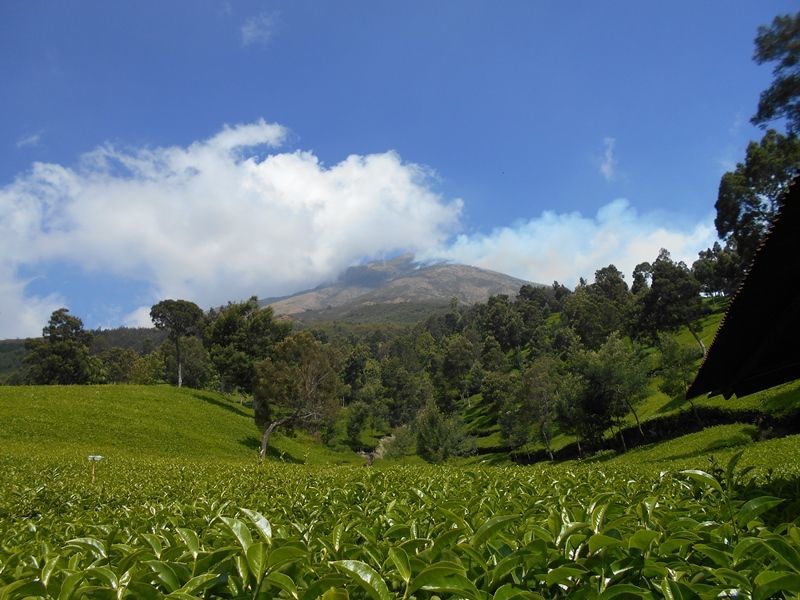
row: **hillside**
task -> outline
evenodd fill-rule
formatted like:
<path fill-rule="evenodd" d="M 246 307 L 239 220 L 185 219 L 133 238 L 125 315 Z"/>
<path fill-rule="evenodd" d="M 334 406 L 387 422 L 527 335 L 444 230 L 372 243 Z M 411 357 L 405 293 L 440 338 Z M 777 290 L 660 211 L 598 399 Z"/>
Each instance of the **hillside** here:
<path fill-rule="evenodd" d="M 372 262 L 366 265 L 349 268 L 333 283 L 286 297 L 266 300 L 276 313 L 306 320 L 330 320 L 334 318 L 359 322 L 375 321 L 380 322 L 395 320 L 405 322 L 416 320 L 444 307 L 454 298 L 461 304 L 484 302 L 492 295 L 505 294 L 514 297 L 523 284 L 538 285 L 500 273 L 465 265 L 444 263 L 429 265 L 418 264 L 411 255 L 403 255 L 392 260 Z M 391 315 L 401 315 L 397 319 Z"/>
<path fill-rule="evenodd" d="M 82 459 L 89 454 L 99 454 L 109 458 L 136 457 L 169 457 L 175 459 L 256 460 L 259 437 L 251 409 L 214 392 L 163 386 L 104 385 L 100 386 L 0 386 L 0 445 L 6 452 L 18 455 L 50 454 Z M 276 433 L 270 455 L 291 462 L 313 462 L 336 463 L 362 460 L 351 453 L 335 453 L 299 434 L 295 439 Z"/>

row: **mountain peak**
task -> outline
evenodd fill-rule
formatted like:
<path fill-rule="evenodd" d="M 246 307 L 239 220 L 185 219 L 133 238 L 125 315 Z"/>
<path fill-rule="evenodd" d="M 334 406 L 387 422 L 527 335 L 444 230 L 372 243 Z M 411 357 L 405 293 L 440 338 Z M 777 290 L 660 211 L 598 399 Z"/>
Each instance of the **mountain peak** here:
<path fill-rule="evenodd" d="M 307 318 L 324 319 L 325 313 L 334 310 L 338 317 L 350 311 L 372 305 L 423 304 L 438 305 L 445 304 L 454 299 L 463 304 L 486 302 L 490 296 L 501 294 L 515 296 L 522 285 L 540 285 L 489 270 L 461 264 L 447 263 L 426 264 L 417 262 L 412 254 L 404 254 L 388 260 L 375 261 L 346 269 L 333 283 L 270 302 L 276 315 L 286 315 L 303 319 Z"/>

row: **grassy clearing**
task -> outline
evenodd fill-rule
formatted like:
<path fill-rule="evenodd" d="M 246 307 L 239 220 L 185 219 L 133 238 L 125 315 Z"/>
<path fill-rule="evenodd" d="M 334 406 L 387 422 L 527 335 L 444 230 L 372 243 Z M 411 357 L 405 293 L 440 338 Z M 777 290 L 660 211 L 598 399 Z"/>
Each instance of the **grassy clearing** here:
<path fill-rule="evenodd" d="M 0 387 L 0 443 L 6 451 L 21 455 L 55 454 L 82 457 L 94 453 L 109 457 L 147 457 L 217 459 L 251 461 L 256 456 L 259 440 L 251 409 L 222 395 L 211 392 L 162 386 L 113 385 L 109 386 L 26 386 Z M 276 434 L 271 454 L 290 462 L 333 463 L 359 460 L 356 455 L 331 451 L 300 434 L 295 438 Z"/>

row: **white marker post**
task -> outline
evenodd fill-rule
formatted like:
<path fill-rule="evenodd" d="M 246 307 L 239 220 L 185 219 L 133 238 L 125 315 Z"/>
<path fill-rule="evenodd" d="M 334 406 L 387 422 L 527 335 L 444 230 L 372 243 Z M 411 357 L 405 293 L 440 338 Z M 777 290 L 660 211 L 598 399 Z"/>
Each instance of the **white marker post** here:
<path fill-rule="evenodd" d="M 91 464 L 91 471 L 92 485 L 95 481 L 95 469 L 96 463 L 104 459 L 104 457 L 100 455 L 89 455 L 88 460 Z"/>

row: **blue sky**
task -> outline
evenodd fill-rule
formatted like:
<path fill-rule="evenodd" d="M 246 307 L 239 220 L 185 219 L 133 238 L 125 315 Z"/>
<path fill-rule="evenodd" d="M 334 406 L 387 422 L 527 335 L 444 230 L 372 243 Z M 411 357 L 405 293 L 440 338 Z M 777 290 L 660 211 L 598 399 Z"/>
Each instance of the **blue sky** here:
<path fill-rule="evenodd" d="M 330 280 L 350 264 L 411 250 L 423 259 L 446 259 L 483 266 L 534 281 L 573 283 L 612 262 L 627 273 L 641 260 L 652 260 L 663 245 L 688 263 L 714 240 L 713 207 L 720 175 L 742 158 L 747 141 L 762 134 L 748 123 L 771 69 L 751 62 L 756 27 L 796 8 L 785 1 L 563 2 L 441 2 L 7 2 L 0 4 L 0 70 L 4 79 L 0 103 L 0 338 L 38 335 L 52 310 L 65 305 L 91 328 L 146 323 L 150 305 L 165 297 L 186 297 L 205 307 L 248 297 L 286 294 Z"/>

